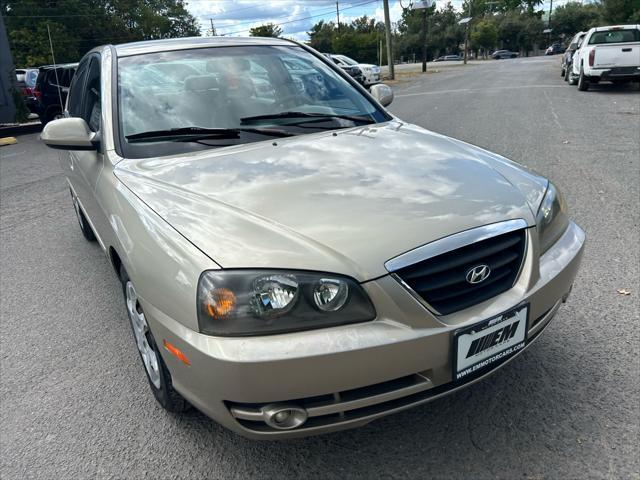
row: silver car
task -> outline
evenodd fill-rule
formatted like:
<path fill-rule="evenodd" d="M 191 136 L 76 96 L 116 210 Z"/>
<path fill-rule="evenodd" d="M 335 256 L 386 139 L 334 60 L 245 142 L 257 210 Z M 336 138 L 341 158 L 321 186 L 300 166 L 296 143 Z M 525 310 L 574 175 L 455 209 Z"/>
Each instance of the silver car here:
<path fill-rule="evenodd" d="M 582 254 L 586 235 L 568 216 L 563 196 L 550 181 L 496 154 L 401 121 L 383 109 L 394 97 L 388 86 L 375 85 L 370 94 L 315 50 L 285 39 L 217 38 L 167 40 L 99 47 L 83 57 L 71 87 L 64 118 L 47 124 L 41 137 L 48 146 L 59 149 L 81 231 L 87 240 L 97 240 L 120 279 L 133 334 L 153 394 L 164 408 L 177 413 L 193 406 L 230 429 L 251 438 L 278 438 L 311 435 L 363 425 L 382 416 L 419 405 L 478 381 L 518 355 L 540 335 L 570 293 Z M 262 71 L 269 95 L 258 92 L 248 72 Z M 309 75 L 295 75 L 290 66 L 302 67 Z M 308 77 L 315 83 L 299 88 Z"/>

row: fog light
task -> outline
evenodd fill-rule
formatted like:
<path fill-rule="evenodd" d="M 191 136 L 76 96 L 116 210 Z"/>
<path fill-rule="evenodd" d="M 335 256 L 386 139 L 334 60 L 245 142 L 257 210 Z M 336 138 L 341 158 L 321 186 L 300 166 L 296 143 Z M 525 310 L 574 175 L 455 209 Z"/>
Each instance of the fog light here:
<path fill-rule="evenodd" d="M 271 404 L 262 408 L 263 417 L 265 422 L 266 423 L 273 428 L 281 430 L 287 430 L 299 427 L 307 421 L 307 413 L 305 409 L 292 404 Z"/>

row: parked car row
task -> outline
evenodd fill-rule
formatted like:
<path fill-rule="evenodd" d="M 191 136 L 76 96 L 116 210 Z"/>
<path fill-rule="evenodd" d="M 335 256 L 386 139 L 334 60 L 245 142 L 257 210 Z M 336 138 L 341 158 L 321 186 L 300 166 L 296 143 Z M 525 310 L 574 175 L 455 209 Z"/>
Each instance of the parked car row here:
<path fill-rule="evenodd" d="M 71 81 L 73 77 L 78 63 L 49 65 L 36 68 L 16 69 L 16 76 L 17 86 L 20 90 L 26 105 L 31 113 L 37 114 L 43 125 L 54 119 L 61 117 Z"/>
<path fill-rule="evenodd" d="M 615 84 L 624 84 L 632 82 L 640 82 L 640 25 L 618 25 L 592 28 L 586 32 L 578 32 L 572 39 L 561 61 L 561 75 L 571 85 L 577 85 L 579 90 L 584 91 L 588 90 L 591 84 L 596 84 L 602 81 L 608 81 Z"/>
<path fill-rule="evenodd" d="M 366 87 L 379 83 L 381 80 L 381 70 L 379 66 L 371 64 L 366 64 L 360 63 L 344 55 L 336 54 L 330 54 L 327 53 L 323 54 L 337 65 L 348 73 L 361 84 Z"/>

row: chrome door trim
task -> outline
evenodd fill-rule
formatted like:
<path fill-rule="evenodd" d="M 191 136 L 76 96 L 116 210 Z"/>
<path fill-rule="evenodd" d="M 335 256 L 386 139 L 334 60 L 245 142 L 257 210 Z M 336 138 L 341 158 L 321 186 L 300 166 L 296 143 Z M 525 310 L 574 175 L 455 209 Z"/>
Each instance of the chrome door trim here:
<path fill-rule="evenodd" d="M 384 264 L 386 269 L 391 273 L 419 262 L 477 242 L 491 238 L 499 235 L 528 227 L 527 222 L 523 219 L 513 219 L 482 226 L 463 231 L 431 242 L 404 253 L 389 260 Z"/>

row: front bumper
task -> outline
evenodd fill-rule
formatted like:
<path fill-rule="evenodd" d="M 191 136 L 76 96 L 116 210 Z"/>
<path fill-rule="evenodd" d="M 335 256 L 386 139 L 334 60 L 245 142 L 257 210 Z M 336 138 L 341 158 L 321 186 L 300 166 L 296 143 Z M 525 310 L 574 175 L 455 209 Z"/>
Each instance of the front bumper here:
<path fill-rule="evenodd" d="M 157 342 L 161 346 L 165 339 L 183 351 L 192 364 L 188 367 L 164 350 L 162 356 L 171 372 L 174 387 L 192 404 L 219 423 L 245 436 L 253 438 L 289 438 L 329 432 L 363 425 L 379 417 L 424 403 L 478 381 L 515 357 L 508 357 L 489 372 L 459 381 L 452 380 L 452 335 L 458 329 L 494 316 L 524 302 L 529 303 L 528 346 L 548 324 L 570 291 L 580 263 L 585 241 L 584 232 L 573 222 L 556 244 L 537 261 L 536 229 L 528 229 L 530 243 L 519 278 L 512 289 L 487 301 L 448 316 L 436 317 L 390 276 L 362 284 L 376 304 L 378 318 L 371 322 L 289 334 L 247 338 L 223 338 L 206 336 L 188 329 L 145 302 L 143 307 Z M 261 408 L 269 404 L 282 402 L 306 408 L 310 418 L 300 428 L 285 431 L 272 428 L 263 421 Z"/>

